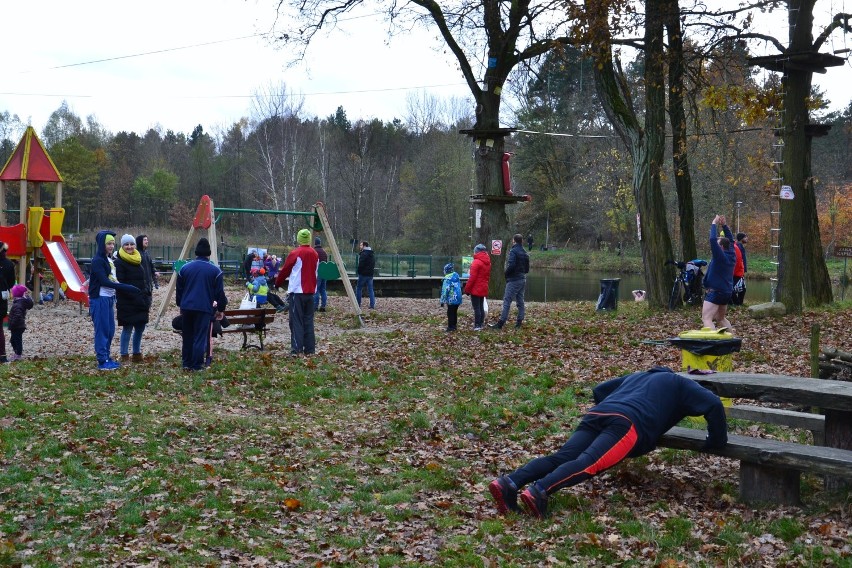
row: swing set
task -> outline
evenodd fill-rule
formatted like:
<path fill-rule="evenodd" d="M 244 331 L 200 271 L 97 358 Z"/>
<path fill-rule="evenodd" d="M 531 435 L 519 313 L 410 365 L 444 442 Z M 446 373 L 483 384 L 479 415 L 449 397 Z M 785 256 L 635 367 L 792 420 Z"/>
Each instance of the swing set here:
<path fill-rule="evenodd" d="M 328 280 L 341 279 L 360 326 L 364 327 L 364 320 L 350 281 L 346 276 L 346 270 L 332 231 L 322 202 L 318 202 L 313 205 L 313 211 L 306 212 L 225 208 L 215 208 L 212 199 L 204 194 L 199 203 L 192 224 L 175 266 L 180 267 L 184 262 L 191 260 L 188 255 L 193 243 L 202 236 L 206 236 L 211 246 L 211 262 L 218 266 L 218 248 L 216 234 L 216 215 L 221 213 L 287 215 L 305 217 L 309 228 L 315 233 L 323 233 L 334 261 L 320 262 L 318 266 L 318 278 Z M 174 293 L 178 270 L 173 270 L 167 291 L 159 308 L 155 326 L 157 327 Z"/>

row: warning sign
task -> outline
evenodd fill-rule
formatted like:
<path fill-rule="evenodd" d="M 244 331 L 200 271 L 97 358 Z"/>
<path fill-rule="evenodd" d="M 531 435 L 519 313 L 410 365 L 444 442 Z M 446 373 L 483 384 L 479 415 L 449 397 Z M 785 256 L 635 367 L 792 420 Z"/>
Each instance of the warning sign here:
<path fill-rule="evenodd" d="M 502 251 L 502 240 L 492 240 L 491 245 L 491 255 L 496 256 L 501 255 Z"/>

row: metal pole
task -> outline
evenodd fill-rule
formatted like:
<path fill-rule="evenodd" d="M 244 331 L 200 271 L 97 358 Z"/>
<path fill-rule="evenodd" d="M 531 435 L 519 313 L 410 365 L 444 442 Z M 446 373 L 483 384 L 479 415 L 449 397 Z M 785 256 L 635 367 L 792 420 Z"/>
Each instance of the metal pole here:
<path fill-rule="evenodd" d="M 740 208 L 744 202 L 740 201 L 736 201 L 736 232 L 739 233 L 740 231 Z"/>

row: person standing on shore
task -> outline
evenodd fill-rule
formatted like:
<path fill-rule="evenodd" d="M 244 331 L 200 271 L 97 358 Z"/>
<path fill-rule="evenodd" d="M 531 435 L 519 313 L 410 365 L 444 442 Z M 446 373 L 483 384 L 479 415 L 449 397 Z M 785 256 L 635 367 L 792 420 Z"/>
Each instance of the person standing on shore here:
<path fill-rule="evenodd" d="M 523 246 L 523 238 L 521 234 L 514 234 L 513 239 L 513 245 L 508 254 L 507 262 L 504 271 L 506 281 L 501 314 L 497 323 L 489 324 L 490 328 L 502 329 L 508 318 L 512 302 L 515 301 L 518 310 L 515 328 L 520 328 L 525 317 L 525 303 L 524 299 L 526 283 L 526 276 L 529 271 L 529 256 Z"/>
<path fill-rule="evenodd" d="M 369 309 L 375 309 L 375 298 L 373 281 L 375 266 L 375 256 L 367 241 L 360 242 L 360 251 L 358 259 L 357 273 L 356 296 L 359 308 L 361 304 L 362 290 L 365 286 L 369 296 Z"/>

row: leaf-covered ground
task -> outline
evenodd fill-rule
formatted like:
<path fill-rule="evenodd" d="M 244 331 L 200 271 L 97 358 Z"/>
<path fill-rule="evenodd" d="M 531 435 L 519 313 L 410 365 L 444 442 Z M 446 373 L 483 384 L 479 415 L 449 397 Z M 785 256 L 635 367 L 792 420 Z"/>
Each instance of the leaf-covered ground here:
<path fill-rule="evenodd" d="M 818 478 L 803 478 L 803 507 L 747 506 L 737 503 L 738 465 L 725 459 L 666 450 L 621 465 L 591 481 L 556 495 L 547 520 L 496 516 L 485 486 L 494 477 L 560 445 L 590 403 L 590 386 L 604 379 L 657 364 L 680 367 L 679 350 L 651 343 L 700 326 L 697 311 L 649 314 L 644 305 L 622 304 L 616 313 L 596 313 L 591 303 L 529 304 L 525 328 L 473 333 L 469 302 L 462 307 L 459 332 L 447 335 L 443 311 L 431 300 L 381 299 L 362 330 L 356 327 L 343 299 L 334 297 L 329 312 L 317 314 L 318 354 L 312 358 L 290 358 L 286 317 L 275 320 L 266 352 L 239 352 L 239 333 L 217 341 L 216 365 L 205 373 L 183 374 L 176 350 L 179 338 L 167 328 L 175 310 L 169 309 L 159 330 L 149 326 L 143 344 L 146 361 L 106 374 L 94 370 L 89 319 L 74 305 L 39 306 L 31 312 L 24 341 L 27 361 L 0 369 L 0 563 L 27 565 L 469 565 L 852 566 L 849 494 L 825 494 Z M 735 368 L 752 372 L 809 375 L 810 326 L 821 325 L 821 345 L 850 351 L 850 309 L 819 310 L 776 320 L 756 320 L 740 309 L 731 318 L 744 349 L 735 355 Z M 751 435 L 807 435 L 742 425 Z"/>

